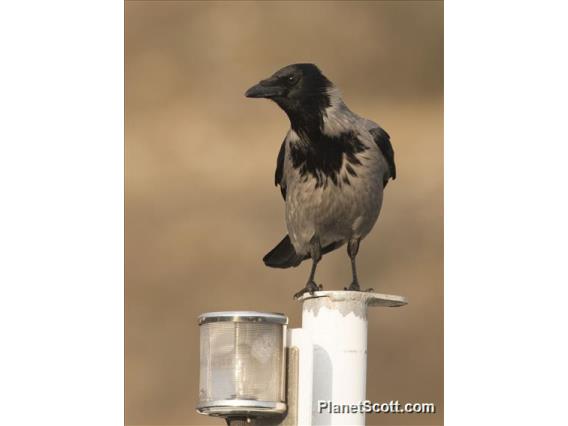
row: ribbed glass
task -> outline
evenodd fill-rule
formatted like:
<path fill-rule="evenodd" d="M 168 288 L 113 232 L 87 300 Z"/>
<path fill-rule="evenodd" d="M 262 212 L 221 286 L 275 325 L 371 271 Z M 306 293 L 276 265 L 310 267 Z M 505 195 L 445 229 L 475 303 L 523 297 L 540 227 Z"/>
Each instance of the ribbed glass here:
<path fill-rule="evenodd" d="M 285 397 L 284 384 L 284 370 L 285 366 L 284 347 L 285 325 L 262 322 L 243 322 L 222 321 L 202 324 L 200 328 L 200 404 L 215 401 L 232 399 L 283 402 Z"/>

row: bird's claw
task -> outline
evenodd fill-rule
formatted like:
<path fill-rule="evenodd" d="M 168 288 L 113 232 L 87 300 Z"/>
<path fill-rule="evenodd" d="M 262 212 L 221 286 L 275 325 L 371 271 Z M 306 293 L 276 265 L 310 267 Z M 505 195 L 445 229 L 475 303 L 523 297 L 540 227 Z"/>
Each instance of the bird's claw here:
<path fill-rule="evenodd" d="M 352 282 L 350 286 L 348 287 L 344 287 L 344 290 L 347 291 L 351 291 L 370 292 L 374 292 L 374 290 L 375 289 L 371 288 L 365 290 L 361 290 L 360 286 L 359 286 L 358 282 Z"/>
<path fill-rule="evenodd" d="M 350 285 L 349 287 L 344 287 L 344 290 L 347 291 L 361 291 L 360 287 L 358 283 L 359 282 L 353 281 Z"/>
<path fill-rule="evenodd" d="M 323 286 L 321 284 L 317 284 L 313 281 L 309 281 L 304 288 L 303 288 L 299 291 L 293 296 L 296 300 L 298 299 L 306 293 L 310 293 L 310 295 L 313 295 L 315 291 L 323 290 Z"/>

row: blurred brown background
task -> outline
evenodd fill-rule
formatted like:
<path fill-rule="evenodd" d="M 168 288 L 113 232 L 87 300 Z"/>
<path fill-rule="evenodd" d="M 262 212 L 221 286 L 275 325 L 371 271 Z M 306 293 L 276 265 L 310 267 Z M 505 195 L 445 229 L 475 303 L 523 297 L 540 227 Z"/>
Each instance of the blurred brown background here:
<path fill-rule="evenodd" d="M 347 104 L 359 114 L 378 122 L 391 134 L 399 177 L 388 185 L 380 220 L 362 245 L 358 261 L 362 284 L 378 291 L 407 296 L 411 304 L 401 309 L 376 309 L 370 314 L 367 395 L 371 401 L 435 402 L 437 415 L 367 415 L 368 425 L 429 425 L 442 423 L 443 401 L 443 4 L 439 2 L 380 2 L 288 3 L 131 1 L 125 4 L 126 260 L 126 341 L 125 345 L 126 423 L 132 425 L 222 425 L 222 421 L 195 414 L 198 386 L 198 314 L 221 310 L 261 310 L 287 313 L 292 328 L 300 326 L 301 307 L 291 295 L 305 284 L 310 264 L 287 270 L 266 269 L 260 258 L 285 235 L 283 202 L 272 182 L 277 153 L 289 125 L 285 114 L 267 100 L 249 100 L 242 95 L 247 88 L 288 63 L 315 62 L 342 91 Z M 350 267 L 344 248 L 324 257 L 316 279 L 328 289 L 341 289 L 350 282 Z"/>

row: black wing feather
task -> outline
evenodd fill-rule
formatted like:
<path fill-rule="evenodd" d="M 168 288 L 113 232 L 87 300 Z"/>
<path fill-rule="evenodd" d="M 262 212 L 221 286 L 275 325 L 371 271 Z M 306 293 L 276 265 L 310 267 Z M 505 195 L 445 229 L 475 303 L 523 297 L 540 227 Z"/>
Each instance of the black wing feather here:
<path fill-rule="evenodd" d="M 370 130 L 375 142 L 381 151 L 387 162 L 389 167 L 390 176 L 393 180 L 396 179 L 396 168 L 394 158 L 394 151 L 391 144 L 389 134 L 385 130 L 380 127 L 377 127 Z M 388 178 L 384 182 L 385 187 L 389 179 Z"/>
<path fill-rule="evenodd" d="M 281 192 L 285 201 L 286 198 L 286 188 L 285 183 L 281 180 L 283 180 L 284 167 L 285 149 L 285 144 L 286 140 L 284 140 L 281 146 L 278 154 L 275 175 L 275 185 L 280 186 Z"/>

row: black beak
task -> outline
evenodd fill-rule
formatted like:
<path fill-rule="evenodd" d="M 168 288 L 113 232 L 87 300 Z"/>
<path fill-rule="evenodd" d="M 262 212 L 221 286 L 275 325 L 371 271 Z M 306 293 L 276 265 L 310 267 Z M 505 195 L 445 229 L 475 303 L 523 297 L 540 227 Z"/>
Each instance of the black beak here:
<path fill-rule="evenodd" d="M 245 96 L 251 98 L 272 98 L 278 96 L 282 96 L 284 93 L 284 88 L 278 86 L 276 82 L 269 79 L 267 80 L 263 80 L 250 88 L 245 92 Z"/>

